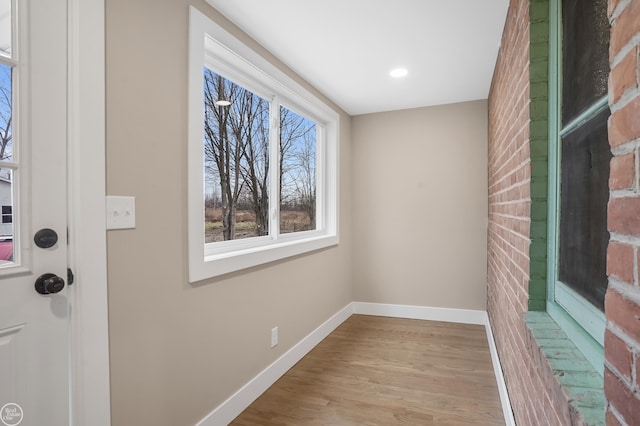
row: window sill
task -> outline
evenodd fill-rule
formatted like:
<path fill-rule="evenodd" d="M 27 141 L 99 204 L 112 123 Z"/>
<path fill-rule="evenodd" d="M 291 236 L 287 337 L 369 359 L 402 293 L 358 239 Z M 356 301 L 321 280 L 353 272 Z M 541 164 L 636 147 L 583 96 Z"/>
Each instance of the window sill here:
<path fill-rule="evenodd" d="M 288 239 L 262 246 L 256 246 L 243 249 L 214 254 L 205 252 L 205 248 L 201 244 L 202 250 L 196 256 L 190 255 L 190 264 L 189 279 L 191 283 L 245 269 L 271 262 L 334 246 L 339 244 L 339 238 L 335 235 L 320 234 L 322 235 L 306 238 Z"/>
<path fill-rule="evenodd" d="M 534 359 L 540 367 L 548 366 L 550 368 L 541 368 L 540 372 L 552 394 L 566 396 L 567 407 L 561 407 L 561 411 L 566 412 L 572 424 L 597 425 L 605 425 L 605 409 L 606 403 L 603 387 L 603 378 L 586 359 L 575 345 L 546 312 L 528 312 L 525 318 L 525 322 L 531 334 L 533 344 L 529 345 Z M 554 380 L 550 380 L 544 376 L 553 375 Z"/>

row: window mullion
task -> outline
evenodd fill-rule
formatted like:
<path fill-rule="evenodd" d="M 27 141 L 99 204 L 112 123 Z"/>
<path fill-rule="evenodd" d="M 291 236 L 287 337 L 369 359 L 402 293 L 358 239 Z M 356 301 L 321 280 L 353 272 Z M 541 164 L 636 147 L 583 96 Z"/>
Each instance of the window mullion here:
<path fill-rule="evenodd" d="M 11 58 L 7 57 L 0 54 L 0 64 L 6 65 L 10 67 L 17 67 L 18 65 L 18 61 L 19 60 L 15 59 L 15 54 L 13 58 Z"/>
<path fill-rule="evenodd" d="M 280 233 L 280 174 L 280 103 L 277 97 L 273 96 L 270 106 L 269 152 L 269 179 L 270 183 L 269 194 L 269 222 L 270 235 L 272 239 L 277 239 Z"/>
<path fill-rule="evenodd" d="M 575 118 L 569 123 L 560 130 L 559 134 L 560 139 L 580 127 L 592 118 L 597 115 L 605 109 L 609 107 L 608 102 L 608 96 L 604 96 Z"/>

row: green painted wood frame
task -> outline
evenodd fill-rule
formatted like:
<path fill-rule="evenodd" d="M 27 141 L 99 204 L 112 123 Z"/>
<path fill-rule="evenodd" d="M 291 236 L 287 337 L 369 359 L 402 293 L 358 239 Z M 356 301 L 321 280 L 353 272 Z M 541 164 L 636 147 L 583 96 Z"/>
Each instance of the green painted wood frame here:
<path fill-rule="evenodd" d="M 561 22 L 562 10 L 561 0 L 550 0 L 549 29 L 550 33 L 549 52 L 549 127 L 548 210 L 547 221 L 548 225 L 547 274 L 547 299 L 546 310 L 571 339 L 597 371 L 602 375 L 604 370 L 604 355 L 603 344 L 606 319 L 603 313 L 586 301 L 574 291 L 558 280 L 558 231 L 560 212 L 559 196 L 560 192 L 561 137 L 607 106 L 607 97 L 603 98 L 561 130 L 560 113 L 562 81 L 562 50 L 561 46 L 562 28 Z"/>

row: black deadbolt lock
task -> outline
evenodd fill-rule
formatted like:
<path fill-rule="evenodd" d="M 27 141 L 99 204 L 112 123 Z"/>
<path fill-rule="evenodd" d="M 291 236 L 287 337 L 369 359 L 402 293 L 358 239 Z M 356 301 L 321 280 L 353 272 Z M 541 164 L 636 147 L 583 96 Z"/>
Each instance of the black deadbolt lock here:
<path fill-rule="evenodd" d="M 54 230 L 47 228 L 43 228 L 36 232 L 34 236 L 34 241 L 37 246 L 41 248 L 48 248 L 52 247 L 57 243 L 58 239 L 58 235 Z"/>

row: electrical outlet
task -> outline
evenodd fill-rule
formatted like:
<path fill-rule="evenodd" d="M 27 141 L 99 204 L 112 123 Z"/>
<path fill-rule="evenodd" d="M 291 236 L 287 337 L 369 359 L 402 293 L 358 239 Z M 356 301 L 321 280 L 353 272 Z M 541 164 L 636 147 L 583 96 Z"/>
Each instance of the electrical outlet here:
<path fill-rule="evenodd" d="M 274 348 L 278 343 L 278 328 L 277 326 L 271 329 L 271 348 Z"/>

